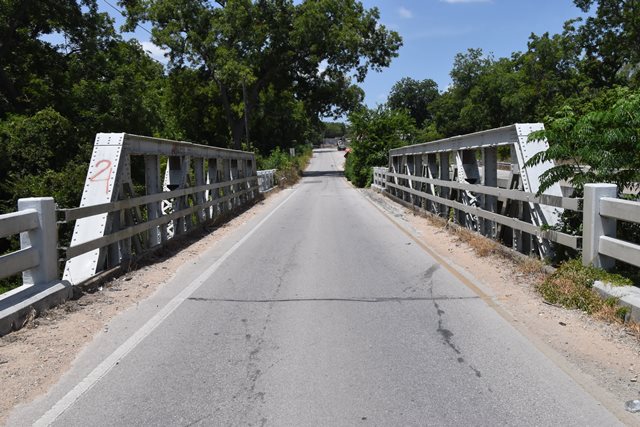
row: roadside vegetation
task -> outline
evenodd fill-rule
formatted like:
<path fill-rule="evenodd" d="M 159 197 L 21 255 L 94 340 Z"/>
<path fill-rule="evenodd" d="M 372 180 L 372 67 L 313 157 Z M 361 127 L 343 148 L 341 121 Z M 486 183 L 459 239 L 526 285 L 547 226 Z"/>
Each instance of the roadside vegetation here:
<path fill-rule="evenodd" d="M 363 108 L 351 114 L 350 119 L 351 151 L 347 157 L 345 164 L 345 176 L 358 187 L 370 186 L 372 180 L 372 166 L 387 165 L 388 153 L 390 149 L 400 147 L 412 140 L 416 132 L 415 125 L 413 121 L 407 113 L 401 110 L 393 110 L 383 107 L 375 109 Z"/>
<path fill-rule="evenodd" d="M 300 178 L 304 170 L 308 164 L 312 156 L 312 145 L 301 145 L 294 148 L 296 155 L 292 157 L 288 152 L 286 153 L 278 147 L 271 152 L 268 157 L 257 156 L 257 165 L 259 170 L 276 169 L 276 183 L 280 186 L 289 186 L 295 184 Z"/>
<path fill-rule="evenodd" d="M 552 148 L 534 160 L 532 164 L 545 158 L 561 161 L 560 165 L 543 176 L 543 187 L 565 178 L 575 184 L 579 195 L 584 182 L 613 182 L 624 188 L 639 181 L 640 155 L 640 46 L 637 42 L 640 36 L 640 4 L 623 0 L 572 0 L 576 6 L 589 15 L 567 21 L 561 34 L 531 34 L 525 51 L 514 52 L 508 57 L 497 58 L 481 49 L 471 48 L 456 55 L 450 73 L 452 84 L 444 90 L 427 76 L 422 80 L 403 78 L 394 85 L 384 105 L 366 113 L 357 110 L 350 117 L 351 122 L 364 121 L 364 128 L 375 128 L 395 111 L 402 111 L 411 118 L 416 131 L 402 141 L 409 145 L 518 123 L 544 122 L 548 131 L 536 136 L 546 136 Z M 371 166 L 387 166 L 386 145 L 377 144 L 372 134 L 364 133 L 352 142 L 353 151 L 364 150 L 369 152 L 367 156 L 356 156 L 351 160 L 353 172 L 346 175 L 355 185 L 364 186 L 370 184 L 357 173 Z M 406 123 L 400 122 L 396 131 L 405 136 Z M 369 150 L 381 150 L 377 154 Z"/>
<path fill-rule="evenodd" d="M 604 299 L 594 289 L 594 282 L 599 281 L 608 283 L 614 286 L 630 286 L 634 283 L 628 278 L 590 266 L 583 266 L 580 260 L 575 259 L 564 262 L 553 274 L 549 275 L 537 285 L 536 289 L 547 303 L 564 307 L 570 309 L 580 310 L 606 322 L 624 324 L 628 332 L 640 340 L 640 324 L 628 320 L 629 308 L 619 304 L 619 298 L 610 298 Z"/>

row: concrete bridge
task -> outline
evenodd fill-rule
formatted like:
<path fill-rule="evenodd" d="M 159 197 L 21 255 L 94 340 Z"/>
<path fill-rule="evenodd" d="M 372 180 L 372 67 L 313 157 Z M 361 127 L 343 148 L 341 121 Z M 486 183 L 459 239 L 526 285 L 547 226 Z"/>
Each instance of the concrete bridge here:
<path fill-rule="evenodd" d="M 332 150 L 316 150 L 307 172 L 298 185 L 273 195 L 267 208 L 181 269 L 159 292 L 116 319 L 109 327 L 110 333 L 94 340 L 63 379 L 44 397 L 12 414 L 9 425 L 314 425 L 618 425 L 631 420 L 601 403 L 598 391 L 588 389 L 524 335 L 478 286 L 406 233 L 345 180 L 342 173 L 343 153 Z M 255 191 L 251 184 L 230 194 L 216 193 L 224 201 L 211 203 L 210 208 Z M 189 209 L 194 221 L 216 212 L 187 204 L 173 212 Z M 223 184 L 202 179 L 196 193 L 221 188 Z M 158 221 L 153 235 L 162 241 L 162 224 Z M 107 208 L 122 209 L 122 201 L 109 201 Z M 247 161 L 245 182 L 252 176 Z M 95 236 L 101 245 L 114 243 Z M 145 204 L 160 203 L 151 197 Z M 123 248 L 136 248 L 130 241 Z M 189 228 L 185 223 L 174 230 Z M 213 198 L 203 195 L 203 203 Z"/>

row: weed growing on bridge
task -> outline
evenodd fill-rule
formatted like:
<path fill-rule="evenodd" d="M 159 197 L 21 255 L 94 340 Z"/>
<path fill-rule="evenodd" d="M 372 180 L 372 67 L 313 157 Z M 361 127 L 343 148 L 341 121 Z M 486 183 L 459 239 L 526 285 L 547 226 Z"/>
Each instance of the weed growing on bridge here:
<path fill-rule="evenodd" d="M 594 282 L 597 280 L 610 283 L 615 286 L 623 286 L 632 285 L 632 281 L 619 275 L 615 274 L 590 266 L 583 266 L 579 259 L 574 259 L 564 263 L 552 274 L 536 287 L 546 301 L 572 309 L 577 309 L 609 319 L 614 318 L 623 320 L 627 312 L 617 306 L 617 300 L 602 300 L 593 288 Z"/>
<path fill-rule="evenodd" d="M 456 235 L 460 240 L 465 242 L 473 249 L 477 256 L 484 257 L 497 253 L 499 244 L 496 242 L 477 233 L 461 227 L 455 227 L 453 230 Z"/>

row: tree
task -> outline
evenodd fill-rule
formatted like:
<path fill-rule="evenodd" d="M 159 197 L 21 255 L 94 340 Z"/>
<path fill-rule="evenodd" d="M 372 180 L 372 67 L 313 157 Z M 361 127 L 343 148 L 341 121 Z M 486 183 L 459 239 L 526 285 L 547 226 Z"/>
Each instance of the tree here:
<path fill-rule="evenodd" d="M 574 113 L 569 107 L 565 107 L 547 126 L 546 130 L 532 134 L 531 139 L 545 138 L 550 141 L 549 149 L 532 157 L 528 163 L 534 165 L 544 161 L 557 161 L 556 165 L 543 173 L 540 177 L 540 193 L 559 181 L 566 180 L 573 185 L 578 196 L 582 194 L 585 183 L 616 183 L 620 192 L 629 187 L 637 189 L 640 181 L 640 92 L 633 92 L 626 89 L 616 89 L 615 102 L 607 107 L 580 116 Z"/>
<path fill-rule="evenodd" d="M 16 198 L 54 194 L 61 205 L 77 205 L 81 191 L 92 142 L 97 132 L 126 132 L 144 134 L 156 134 L 160 122 L 159 89 L 164 67 L 151 59 L 136 41 L 125 42 L 115 31 L 111 17 L 99 12 L 94 0 L 45 2 L 25 0 L 21 1 L 5 1 L 0 4 L 0 141 L 2 146 L 0 174 L 0 202 L 2 211 L 14 210 Z M 80 164 L 85 170 L 83 174 L 77 173 Z"/>
<path fill-rule="evenodd" d="M 431 79 L 427 79 L 420 81 L 406 77 L 394 84 L 387 100 L 387 105 L 392 109 L 404 109 L 408 110 L 410 115 L 415 121 L 416 125 L 421 126 L 425 124 L 425 121 L 431 122 L 433 120 L 432 103 L 439 97 L 439 93 L 437 83 Z"/>
<path fill-rule="evenodd" d="M 585 71 L 594 81 L 595 85 L 607 87 L 617 83 L 624 83 L 630 79 L 634 80 L 636 84 L 640 83 L 640 77 L 638 73 L 640 69 L 640 3 L 636 0 L 574 0 L 575 4 L 584 12 L 588 12 L 595 6 L 595 14 L 587 18 L 582 25 L 576 31 L 576 35 L 584 51 L 585 55 L 583 66 Z"/>
<path fill-rule="evenodd" d="M 323 122 L 324 132 L 324 138 L 332 138 L 341 137 L 345 136 L 346 132 L 346 125 L 341 122 Z"/>
<path fill-rule="evenodd" d="M 190 68 L 197 69 L 218 87 L 218 98 L 225 112 L 225 116 L 234 147 L 239 148 L 248 130 L 252 114 L 259 108 L 262 92 L 270 90 L 283 91 L 290 90 L 303 102 L 309 115 L 339 114 L 352 108 L 362 99 L 362 93 L 350 83 L 352 74 L 358 82 L 363 81 L 369 69 L 378 70 L 388 65 L 400 46 L 400 36 L 378 24 L 379 14 L 377 9 L 366 10 L 358 0 L 339 1 L 327 0 L 305 1 L 295 6 L 292 0 L 222 0 L 215 2 L 195 0 L 123 0 L 119 3 L 127 7 L 129 28 L 141 21 L 148 21 L 152 23 L 153 42 L 169 50 L 169 69 Z"/>
<path fill-rule="evenodd" d="M 447 137 L 472 132 L 480 129 L 478 124 L 467 119 L 462 120 L 461 114 L 469 95 L 480 79 L 490 68 L 494 61 L 491 55 L 485 56 L 482 49 L 468 49 L 466 53 L 459 53 L 455 56 L 453 68 L 450 73 L 453 82 L 451 87 L 443 94 L 433 102 L 434 120 L 439 133 Z"/>
<path fill-rule="evenodd" d="M 3 0 L 0 4 L 0 119 L 10 112 L 34 112 L 48 104 L 54 104 L 62 86 L 66 83 L 65 67 L 66 63 L 64 56 L 60 54 L 60 47 L 42 40 L 42 36 L 57 32 L 65 38 L 65 53 L 75 53 L 85 47 L 91 34 L 95 34 L 104 21 L 103 17 L 97 14 L 96 0 L 66 0 L 54 1 L 20 0 Z"/>
<path fill-rule="evenodd" d="M 417 133 L 413 119 L 403 110 L 392 110 L 382 105 L 374 109 L 363 108 L 350 114 L 349 119 L 351 125 L 350 129 L 352 136 L 351 146 L 352 152 L 348 155 L 345 167 L 346 176 L 355 186 L 362 187 L 370 184 L 372 180 L 372 167 L 388 165 L 389 150 L 406 145 L 411 141 Z"/>

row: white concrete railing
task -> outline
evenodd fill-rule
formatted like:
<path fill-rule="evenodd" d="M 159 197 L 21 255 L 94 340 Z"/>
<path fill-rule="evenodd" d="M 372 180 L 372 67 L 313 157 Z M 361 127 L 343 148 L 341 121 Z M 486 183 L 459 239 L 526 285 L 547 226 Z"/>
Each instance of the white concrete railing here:
<path fill-rule="evenodd" d="M 20 250 L 0 256 L 0 279 L 10 277 L 22 273 L 23 279 L 23 286 L 44 285 L 58 279 L 57 250 L 57 232 L 55 206 L 53 198 L 30 198 L 18 200 L 18 212 L 0 215 L 0 238 L 6 238 L 20 233 Z"/>
<path fill-rule="evenodd" d="M 263 193 L 267 192 L 274 188 L 276 184 L 275 181 L 275 177 L 276 169 L 271 169 L 267 170 L 257 170 L 259 192 Z"/>
<path fill-rule="evenodd" d="M 586 184 L 584 191 L 584 211 L 582 260 L 584 265 L 592 265 L 605 269 L 613 268 L 616 259 L 640 268 L 640 245 L 616 238 L 617 220 L 635 223 L 640 223 L 640 202 L 625 200 L 617 198 L 617 186 L 612 184 Z"/>
<path fill-rule="evenodd" d="M 372 187 L 383 192 L 386 188 L 387 173 L 390 170 L 386 167 L 373 167 L 373 180 Z"/>

